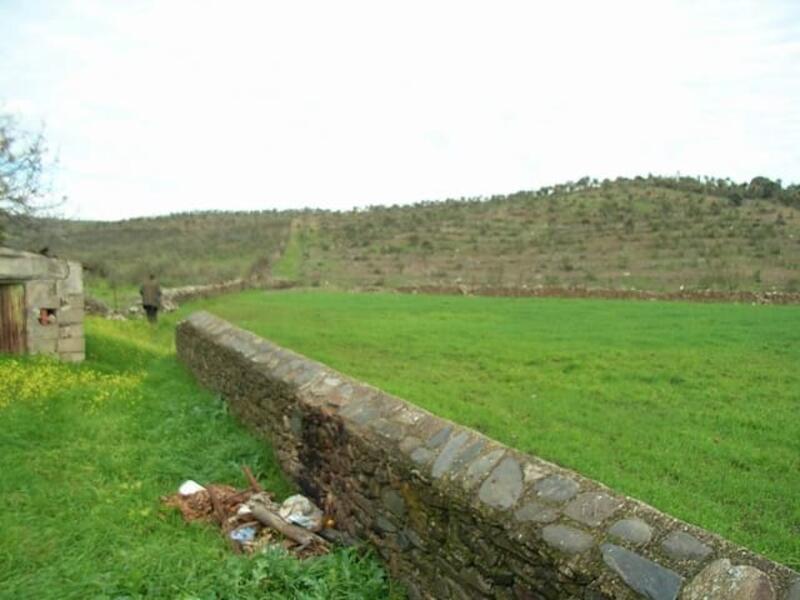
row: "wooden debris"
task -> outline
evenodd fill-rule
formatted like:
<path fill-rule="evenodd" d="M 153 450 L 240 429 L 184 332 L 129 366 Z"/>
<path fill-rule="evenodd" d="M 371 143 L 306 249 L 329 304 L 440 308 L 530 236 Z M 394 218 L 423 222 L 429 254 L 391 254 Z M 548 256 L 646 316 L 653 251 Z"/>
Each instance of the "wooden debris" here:
<path fill-rule="evenodd" d="M 164 505 L 177 508 L 187 522 L 201 520 L 215 523 L 220 529 L 231 549 L 237 553 L 253 553 L 267 546 L 281 545 L 298 558 L 306 558 L 327 553 L 331 546 L 329 542 L 309 530 L 286 521 L 278 513 L 280 506 L 272 500 L 272 494 L 264 490 L 248 466 L 243 466 L 242 470 L 249 484 L 248 489 L 238 490 L 228 485 L 208 484 L 204 489 L 188 495 L 175 494 L 161 499 Z M 233 531 L 248 526 L 258 529 L 253 540 L 241 541 L 232 537 Z M 249 511 L 240 511 L 243 507 L 247 507 Z"/>
<path fill-rule="evenodd" d="M 254 516 L 263 524 L 276 530 L 286 537 L 294 541 L 303 548 L 310 546 L 315 544 L 322 547 L 328 547 L 329 543 L 319 536 L 308 530 L 293 524 L 289 523 L 277 514 L 260 503 L 251 503 L 250 508 Z"/>
<path fill-rule="evenodd" d="M 219 499 L 211 486 L 207 486 L 207 491 L 213 510 L 218 525 L 220 525 L 225 531 L 225 527 L 226 516 L 222 507 L 222 505 Z"/>
<path fill-rule="evenodd" d="M 248 481 L 253 492 L 259 493 L 264 492 L 263 488 L 254 476 L 249 466 L 245 465 L 242 468 L 245 475 Z"/>

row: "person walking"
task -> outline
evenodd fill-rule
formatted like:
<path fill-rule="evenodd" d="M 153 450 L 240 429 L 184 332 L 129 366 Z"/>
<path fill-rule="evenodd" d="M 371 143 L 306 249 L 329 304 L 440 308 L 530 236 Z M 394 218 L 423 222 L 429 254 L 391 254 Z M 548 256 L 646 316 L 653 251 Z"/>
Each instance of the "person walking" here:
<path fill-rule="evenodd" d="M 142 298 L 142 304 L 149 322 L 152 324 L 157 324 L 157 314 L 161 304 L 161 296 L 162 294 L 160 286 L 154 274 L 150 274 L 148 280 L 144 282 L 140 288 L 140 294 Z"/>

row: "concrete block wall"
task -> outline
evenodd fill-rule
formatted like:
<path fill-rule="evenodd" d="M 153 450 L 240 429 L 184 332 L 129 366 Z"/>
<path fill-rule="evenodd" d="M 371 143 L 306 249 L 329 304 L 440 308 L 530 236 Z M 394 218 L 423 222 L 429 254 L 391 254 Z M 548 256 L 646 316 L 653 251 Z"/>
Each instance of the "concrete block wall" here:
<path fill-rule="evenodd" d="M 262 339 L 202 311 L 179 324 L 175 337 L 179 357 L 203 384 L 223 395 L 234 413 L 272 445 L 284 470 L 307 495 L 326 508 L 347 535 L 373 544 L 396 578 L 406 583 L 411 598 L 600 599 L 707 600 L 800 600 L 800 575 L 794 571 L 559 466 L 515 450 Z"/>
<path fill-rule="evenodd" d="M 25 324 L 27 348 L 28 353 L 56 356 L 65 361 L 76 362 L 85 359 L 85 346 L 83 325 L 84 319 L 84 295 L 82 267 L 80 263 L 2 248 L 0 248 L 0 282 L 23 285 L 25 294 Z M 50 309 L 55 313 L 52 323 L 44 324 L 40 322 L 41 309 Z"/>
<path fill-rule="evenodd" d="M 84 319 L 84 304 L 82 266 L 75 262 L 66 262 L 66 273 L 58 279 L 36 279 L 25 282 L 27 317 L 28 349 L 31 353 L 57 356 L 62 360 L 70 362 L 79 362 L 85 359 L 85 341 L 83 325 Z M 43 326 L 39 321 L 41 307 L 55 309 L 55 323 Z"/>

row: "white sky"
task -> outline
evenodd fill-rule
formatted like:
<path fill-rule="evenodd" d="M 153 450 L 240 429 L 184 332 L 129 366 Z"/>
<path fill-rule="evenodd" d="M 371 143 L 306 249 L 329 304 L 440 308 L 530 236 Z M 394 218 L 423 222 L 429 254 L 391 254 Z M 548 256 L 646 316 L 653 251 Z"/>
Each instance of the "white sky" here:
<path fill-rule="evenodd" d="M 705 174 L 745 180 L 758 174 L 800 182 L 800 3 L 796 1 L 503 1 L 229 1 L 0 0 L 0 108 L 20 114 L 29 124 L 45 123 L 48 141 L 60 156 L 53 191 L 68 198 L 62 214 L 72 218 L 114 219 L 200 209 L 341 208 L 510 192 L 579 178 L 645 174 Z"/>

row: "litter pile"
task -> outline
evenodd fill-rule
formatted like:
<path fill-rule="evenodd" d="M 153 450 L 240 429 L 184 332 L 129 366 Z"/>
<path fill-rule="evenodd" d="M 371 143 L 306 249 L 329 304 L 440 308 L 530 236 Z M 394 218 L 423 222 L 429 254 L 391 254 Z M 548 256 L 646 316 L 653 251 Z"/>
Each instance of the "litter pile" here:
<path fill-rule="evenodd" d="M 300 559 L 327 553 L 331 545 L 317 533 L 332 524 L 332 520 L 326 519 L 322 511 L 303 495 L 290 496 L 281 504 L 275 503 L 271 493 L 265 491 L 255 478 L 249 468 L 245 466 L 243 470 L 250 484 L 249 489 L 239 490 L 227 485 L 211 484 L 204 486 L 190 480 L 183 483 L 176 494 L 161 499 L 165 505 L 178 508 L 187 522 L 206 521 L 218 525 L 232 550 L 238 553 L 252 553 L 269 546 L 280 545 Z"/>

